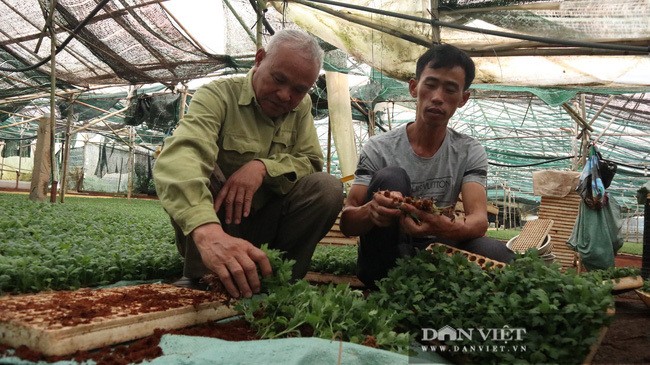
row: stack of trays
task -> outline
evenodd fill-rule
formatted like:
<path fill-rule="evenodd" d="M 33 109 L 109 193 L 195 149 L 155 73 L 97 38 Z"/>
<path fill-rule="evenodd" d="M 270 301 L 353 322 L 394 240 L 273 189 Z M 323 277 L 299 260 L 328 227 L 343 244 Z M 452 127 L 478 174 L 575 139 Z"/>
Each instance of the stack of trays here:
<path fill-rule="evenodd" d="M 516 253 L 523 253 L 531 249 L 535 249 L 542 260 L 548 264 L 553 263 L 556 257 L 552 252 L 553 244 L 549 232 L 554 220 L 546 219 L 538 219 L 527 223 L 526 223 L 520 235 L 514 237 L 507 242 L 506 246 Z"/>
<path fill-rule="evenodd" d="M 553 243 L 550 235 L 546 235 L 545 239 L 539 247 L 528 247 L 524 248 L 520 246 L 516 246 L 515 243 L 519 236 L 516 236 L 509 240 L 506 246 L 515 252 L 519 253 L 523 253 L 532 248 L 537 250 L 539 257 L 548 264 L 553 263 L 556 257 L 552 252 Z"/>
<path fill-rule="evenodd" d="M 553 263 L 556 257 L 552 252 L 553 243 L 552 243 L 550 235 L 547 235 L 546 238 L 545 242 L 542 247 L 538 247 L 538 253 L 541 259 L 545 261 L 548 264 Z"/>
<path fill-rule="evenodd" d="M 541 246 L 537 247 L 532 247 L 523 249 L 522 247 L 516 247 L 514 244 L 515 240 L 520 236 L 516 236 L 510 239 L 506 245 L 509 249 L 519 253 L 525 253 L 528 249 L 533 248 L 537 248 L 537 253 L 541 259 L 548 264 L 549 264 L 555 261 L 555 255 L 551 251 L 553 248 L 553 242 L 551 242 L 551 235 L 547 234 Z"/>

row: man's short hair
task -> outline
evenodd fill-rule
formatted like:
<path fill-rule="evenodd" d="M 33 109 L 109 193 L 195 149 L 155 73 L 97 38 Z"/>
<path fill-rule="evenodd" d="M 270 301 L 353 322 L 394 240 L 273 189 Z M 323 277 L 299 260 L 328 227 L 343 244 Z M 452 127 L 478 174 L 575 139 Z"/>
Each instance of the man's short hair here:
<path fill-rule="evenodd" d="M 475 76 L 475 65 L 472 59 L 462 50 L 449 44 L 434 44 L 432 47 L 419 57 L 417 61 L 415 79 L 418 80 L 426 66 L 436 69 L 441 68 L 453 68 L 451 67 L 459 66 L 465 70 L 465 77 L 464 90 L 468 90 Z"/>
<path fill-rule="evenodd" d="M 271 53 L 281 44 L 289 47 L 290 49 L 298 51 L 313 59 L 318 62 L 319 69 L 322 68 L 324 56 L 324 52 L 318 43 L 316 38 L 304 31 L 295 29 L 285 29 L 278 31 L 272 36 L 265 48 L 266 53 Z"/>

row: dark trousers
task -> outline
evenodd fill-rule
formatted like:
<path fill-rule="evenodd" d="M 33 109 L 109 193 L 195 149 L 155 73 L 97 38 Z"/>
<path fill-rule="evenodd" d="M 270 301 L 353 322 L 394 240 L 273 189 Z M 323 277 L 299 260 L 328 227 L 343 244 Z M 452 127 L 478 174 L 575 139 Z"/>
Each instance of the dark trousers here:
<path fill-rule="evenodd" d="M 265 243 L 269 243 L 269 248 L 283 251 L 285 259 L 292 259 L 296 261 L 293 270 L 293 279 L 303 278 L 309 269 L 312 255 L 317 244 L 330 230 L 342 208 L 343 200 L 343 186 L 339 179 L 325 172 L 317 172 L 301 178 L 286 196 L 276 196 L 261 208 L 253 212 L 238 225 L 222 223 L 222 227 L 227 234 L 247 240 L 258 247 Z M 179 252 L 184 258 L 184 276 L 191 278 L 200 278 L 209 272 L 203 263 L 195 244 L 190 236 L 185 236 L 177 225 L 172 221 L 176 234 L 176 241 Z M 214 178 L 211 189 L 214 197 L 223 182 L 215 184 Z M 224 222 L 223 216 L 219 214 L 220 220 Z"/>
<path fill-rule="evenodd" d="M 417 250 L 426 248 L 430 243 L 437 242 L 445 244 L 502 262 L 511 262 L 515 255 L 503 242 L 487 237 L 482 237 L 462 242 L 432 237 L 421 238 L 411 237 L 400 231 L 399 223 L 386 227 L 375 227 L 365 234 L 360 236 L 360 243 L 358 251 L 357 276 L 368 288 L 376 288 L 375 281 L 386 277 L 389 270 L 395 266 L 397 258 L 412 256 Z M 405 196 L 411 196 L 411 184 L 410 179 L 405 170 L 399 167 L 391 166 L 380 170 L 373 176 L 368 187 L 367 201 L 371 200 L 375 192 L 383 190 L 399 191 Z"/>

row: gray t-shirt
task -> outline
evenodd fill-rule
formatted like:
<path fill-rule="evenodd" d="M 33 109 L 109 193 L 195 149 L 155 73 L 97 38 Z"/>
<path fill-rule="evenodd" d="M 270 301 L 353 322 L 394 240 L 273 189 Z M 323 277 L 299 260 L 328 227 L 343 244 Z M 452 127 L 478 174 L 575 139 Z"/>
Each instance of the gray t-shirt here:
<path fill-rule="evenodd" d="M 355 174 L 354 184 L 368 185 L 374 173 L 382 168 L 390 166 L 398 166 L 404 168 L 411 180 L 412 196 L 418 198 L 433 198 L 438 207 L 455 204 L 460 193 L 462 184 L 469 182 L 478 182 L 485 187 L 487 182 L 487 156 L 483 147 L 476 139 L 448 128 L 445 139 L 439 150 L 432 157 L 426 158 L 416 155 L 409 142 L 405 126 L 372 137 L 363 147 Z"/>

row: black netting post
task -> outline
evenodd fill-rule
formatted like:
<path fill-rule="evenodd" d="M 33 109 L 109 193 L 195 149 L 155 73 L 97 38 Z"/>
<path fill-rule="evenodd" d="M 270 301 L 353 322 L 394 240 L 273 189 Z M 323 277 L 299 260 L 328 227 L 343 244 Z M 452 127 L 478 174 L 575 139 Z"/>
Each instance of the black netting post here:
<path fill-rule="evenodd" d="M 650 276 L 650 216 L 650 194 L 648 192 L 645 200 L 644 217 L 644 227 L 643 240 L 642 263 L 641 274 L 644 279 L 648 279 Z"/>

